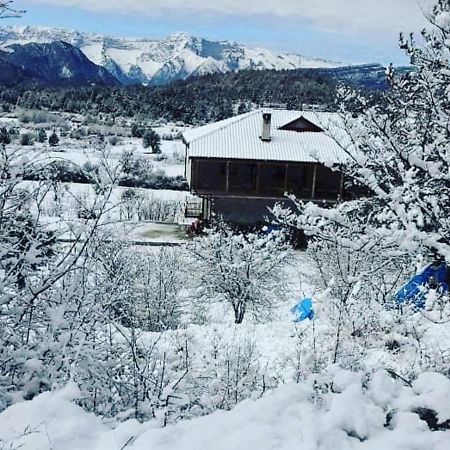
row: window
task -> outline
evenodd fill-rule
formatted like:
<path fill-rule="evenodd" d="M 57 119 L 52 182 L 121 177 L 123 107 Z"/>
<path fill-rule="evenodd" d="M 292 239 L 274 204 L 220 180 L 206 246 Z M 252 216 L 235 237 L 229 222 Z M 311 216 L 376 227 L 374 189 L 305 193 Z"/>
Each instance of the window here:
<path fill-rule="evenodd" d="M 287 181 L 287 192 L 290 193 L 295 194 L 297 197 L 305 199 L 310 199 L 312 195 L 312 187 L 314 166 L 311 164 L 291 164 L 288 166 Z"/>
<path fill-rule="evenodd" d="M 195 188 L 199 190 L 206 190 L 214 192 L 221 192 L 226 190 L 226 162 L 218 161 L 199 160 L 197 163 L 197 167 Z"/>
<path fill-rule="evenodd" d="M 315 198 L 320 199 L 332 200 L 337 199 L 340 193 L 341 187 L 341 173 L 330 169 L 322 165 L 318 165 L 317 168 L 316 177 Z"/>
<path fill-rule="evenodd" d="M 257 164 L 253 163 L 233 162 L 229 164 L 229 191 L 235 193 L 254 193 L 256 190 L 256 182 Z"/>
<path fill-rule="evenodd" d="M 260 164 L 259 169 L 259 177 L 258 192 L 265 195 L 284 196 L 285 186 L 286 164 Z"/>

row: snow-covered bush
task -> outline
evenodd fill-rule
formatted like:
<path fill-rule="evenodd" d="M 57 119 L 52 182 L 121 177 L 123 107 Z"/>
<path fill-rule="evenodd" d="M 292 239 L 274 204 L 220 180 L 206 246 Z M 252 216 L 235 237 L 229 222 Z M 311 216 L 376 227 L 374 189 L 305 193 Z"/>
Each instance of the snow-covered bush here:
<path fill-rule="evenodd" d="M 449 381 L 441 375 L 430 373 L 423 374 L 410 385 L 394 379 L 385 371 L 350 373 L 334 367 L 322 375 L 309 376 L 302 384 L 290 384 L 275 390 L 261 399 L 245 401 L 229 413 L 217 412 L 207 417 L 182 422 L 166 428 L 155 427 L 156 422 L 140 425 L 133 419 L 120 424 L 112 422 L 107 423 L 75 406 L 72 401 L 79 398 L 80 392 L 72 383 L 62 390 L 41 394 L 31 401 L 17 404 L 0 415 L 0 448 L 30 450 L 47 450 L 50 442 L 53 448 L 62 450 L 80 448 L 99 450 L 109 447 L 136 450 L 195 450 L 200 449 L 237 450 L 243 447 L 262 450 L 307 448 L 313 450 L 328 450 L 335 447 L 341 450 L 386 449 L 406 450 L 417 449 L 447 450 L 450 437 L 448 403 Z"/>
<path fill-rule="evenodd" d="M 23 183 L 24 175 L 41 171 L 41 166 L 36 164 L 20 149 L 1 147 L 0 158 L 0 255 L 0 371 L 0 397 L 1 407 L 21 398 L 31 398 L 38 393 L 52 388 L 70 379 L 72 364 L 79 354 L 90 348 L 84 344 L 90 339 L 98 317 L 94 312 L 98 306 L 86 295 L 89 291 L 85 282 L 89 275 L 86 265 L 86 252 L 98 228 L 103 214 L 107 207 L 116 180 L 109 178 L 103 192 L 93 198 L 90 208 L 96 211 L 96 219 L 69 223 L 62 216 L 55 218 L 51 226 L 40 220 L 45 199 L 53 187 L 53 182 L 41 176 L 41 181 L 29 184 Z M 68 234 L 72 237 L 73 243 L 69 245 L 58 244 L 57 239 Z M 109 174 L 114 177 L 114 169 Z"/>
<path fill-rule="evenodd" d="M 178 328 L 183 305 L 183 300 L 180 294 L 180 287 L 183 271 L 183 266 L 180 253 L 171 248 L 163 248 L 153 252 L 138 252 L 117 240 L 108 239 L 108 242 L 97 246 L 91 256 L 90 265 L 97 288 L 97 295 L 101 304 L 107 305 L 107 312 L 110 318 L 125 327 L 155 332 Z"/>
<path fill-rule="evenodd" d="M 202 413 L 206 414 L 218 409 L 229 410 L 246 398 L 256 398 L 263 395 L 265 391 L 276 386 L 276 382 L 267 374 L 264 366 L 261 361 L 261 356 L 257 348 L 255 340 L 248 336 L 242 336 L 238 332 L 229 340 L 225 339 L 214 330 L 205 348 L 202 348 L 202 365 L 197 368 L 198 372 L 195 377 L 195 387 L 199 396 L 198 403 L 202 409 Z"/>
<path fill-rule="evenodd" d="M 412 273 L 411 261 L 405 255 L 386 255 L 382 246 L 373 246 L 368 252 L 363 249 L 356 250 L 342 245 L 338 238 L 330 236 L 329 240 L 314 239 L 309 243 L 307 251 L 316 266 L 318 276 L 315 281 L 315 286 L 321 290 L 319 319 L 328 322 L 327 345 L 330 349 L 328 361 L 322 361 L 326 364 L 339 362 L 344 366 L 357 368 L 369 349 L 378 348 L 386 333 L 390 332 L 389 321 L 386 317 L 389 313 L 386 308 L 404 280 Z"/>
<path fill-rule="evenodd" d="M 416 312 L 411 304 L 397 311 L 386 309 L 385 305 L 426 261 L 444 260 L 450 264 L 450 228 L 449 213 L 450 204 L 448 120 L 450 116 L 449 87 L 450 23 L 447 19 L 450 11 L 450 2 L 439 0 L 429 16 L 432 30 L 424 30 L 422 44 L 401 38 L 401 45 L 411 60 L 413 70 L 398 78 L 390 68 L 388 75 L 392 87 L 376 102 L 346 88 L 341 89 L 342 100 L 341 117 L 328 132 L 336 138 L 348 156 L 348 162 L 338 167 L 348 178 L 371 192 L 355 200 L 325 207 L 297 202 L 294 211 L 275 211 L 280 221 L 299 228 L 311 239 L 310 250 L 321 273 L 321 308 L 330 325 L 329 330 L 334 347 L 331 360 L 351 366 L 372 346 L 378 345 L 375 336 L 404 358 L 404 365 L 398 369 L 410 376 L 430 367 L 444 369 L 442 352 L 433 352 L 432 348 L 439 348 L 436 340 L 426 340 L 427 318 L 442 324 L 448 323 L 448 296 L 429 298 L 424 312 Z M 384 363 L 396 365 L 393 358 Z"/>
<path fill-rule="evenodd" d="M 236 323 L 241 324 L 247 311 L 257 320 L 264 320 L 269 317 L 274 305 L 283 300 L 283 288 L 285 284 L 283 277 L 283 269 L 290 256 L 290 248 L 281 232 L 260 233 L 256 232 L 246 233 L 235 231 L 222 222 L 206 230 L 205 235 L 194 240 L 193 244 L 188 248 L 193 258 L 192 272 L 198 285 L 195 297 L 202 303 L 222 302 L 232 309 Z"/>
<path fill-rule="evenodd" d="M 182 203 L 179 201 L 161 198 L 147 195 L 142 191 L 130 188 L 124 191 L 121 196 L 120 213 L 121 218 L 128 220 L 166 222 L 175 223 L 183 212 Z"/>

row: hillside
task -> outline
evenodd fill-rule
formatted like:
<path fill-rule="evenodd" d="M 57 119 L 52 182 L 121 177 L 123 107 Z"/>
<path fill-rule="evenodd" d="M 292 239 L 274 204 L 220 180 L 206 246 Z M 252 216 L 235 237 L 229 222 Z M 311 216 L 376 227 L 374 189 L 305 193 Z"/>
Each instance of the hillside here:
<path fill-rule="evenodd" d="M 0 52 L 0 63 L 4 69 L 0 77 L 0 83 L 7 86 L 18 85 L 27 85 L 34 84 L 48 86 L 74 86 L 96 84 L 94 85 L 116 86 L 120 84 L 107 70 L 94 64 L 77 48 L 65 42 L 52 42 L 39 44 L 31 43 L 24 45 L 13 44 Z"/>

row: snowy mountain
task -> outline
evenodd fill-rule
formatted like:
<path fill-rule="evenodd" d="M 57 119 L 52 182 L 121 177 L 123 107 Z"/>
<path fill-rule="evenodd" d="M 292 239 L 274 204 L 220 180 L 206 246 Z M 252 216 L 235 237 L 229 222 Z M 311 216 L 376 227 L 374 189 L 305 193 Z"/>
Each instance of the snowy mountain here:
<path fill-rule="evenodd" d="M 95 64 L 87 58 L 81 50 L 67 43 L 59 41 L 48 43 L 28 43 L 24 45 L 13 44 L 0 51 L 0 84 L 7 85 L 21 84 L 58 85 L 64 85 L 75 86 L 91 84 L 113 86 L 120 84 L 106 69 Z"/>
<path fill-rule="evenodd" d="M 6 47 L 13 44 L 44 43 L 63 41 L 79 48 L 92 62 L 105 68 L 121 82 L 125 84 L 166 84 L 177 79 L 185 79 L 191 76 L 251 69 L 263 69 L 286 70 L 302 68 L 328 68 L 344 66 L 341 64 L 321 59 L 307 58 L 297 54 L 282 54 L 259 48 L 252 48 L 233 42 L 215 42 L 192 36 L 185 33 L 177 33 L 161 40 L 142 38 L 119 38 L 68 30 L 30 26 L 26 27 L 0 27 L 0 47 Z"/>

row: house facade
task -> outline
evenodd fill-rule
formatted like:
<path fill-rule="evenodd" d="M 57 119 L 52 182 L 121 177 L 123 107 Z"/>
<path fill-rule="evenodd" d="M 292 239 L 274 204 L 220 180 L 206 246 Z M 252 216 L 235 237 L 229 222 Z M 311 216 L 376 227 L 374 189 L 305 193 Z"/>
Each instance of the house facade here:
<path fill-rule="evenodd" d="M 255 111 L 184 132 L 183 137 L 186 148 L 186 175 L 191 191 L 201 202 L 201 208 L 196 208 L 194 215 L 209 220 L 213 214 L 223 216 L 225 220 L 241 224 L 251 224 L 262 223 L 269 214 L 269 208 L 280 202 L 289 202 L 287 195 L 292 194 L 303 200 L 321 203 L 337 201 L 345 196 L 343 174 L 337 170 L 333 170 L 328 166 L 338 166 L 346 161 L 347 155 L 335 139 L 324 131 L 337 119 L 336 115 L 328 113 L 293 111 L 278 109 L 266 109 Z"/>

